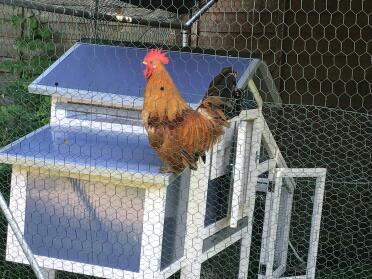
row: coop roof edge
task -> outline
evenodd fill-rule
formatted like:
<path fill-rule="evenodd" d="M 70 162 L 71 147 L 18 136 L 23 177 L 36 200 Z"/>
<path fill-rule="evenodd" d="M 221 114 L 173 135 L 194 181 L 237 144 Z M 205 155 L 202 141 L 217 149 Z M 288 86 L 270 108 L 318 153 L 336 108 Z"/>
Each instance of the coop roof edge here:
<path fill-rule="evenodd" d="M 0 153 L 0 163 L 23 166 L 23 167 L 38 168 L 50 169 L 51 170 L 80 175 L 97 176 L 106 177 L 110 179 L 124 181 L 133 182 L 137 185 L 152 186 L 166 186 L 170 184 L 173 180 L 170 176 L 156 175 L 128 171 L 124 172 L 114 172 L 100 168 L 89 168 L 81 166 L 77 164 L 64 163 L 46 159 L 44 160 L 39 160 L 34 158 L 21 155 L 11 155 Z"/>
<path fill-rule="evenodd" d="M 63 97 L 79 100 L 91 101 L 99 103 L 103 103 L 138 109 L 142 109 L 143 98 L 130 96 L 113 94 L 114 93 L 91 91 L 68 88 L 47 86 L 38 84 L 41 80 L 41 79 L 47 75 L 76 49 L 82 45 L 92 45 L 92 43 L 82 42 L 77 42 L 32 82 L 28 87 L 29 93 L 52 96 Z M 264 81 L 265 88 L 260 90 L 260 94 L 264 94 L 265 100 L 268 94 L 271 98 L 273 103 L 280 106 L 282 102 L 280 95 L 275 85 L 274 81 L 266 63 L 256 58 L 249 58 L 251 61 L 248 67 L 239 79 L 237 87 L 241 88 L 245 88 L 249 80 L 254 80 L 256 82 L 261 79 Z M 191 103 L 191 107 L 196 107 L 198 104 Z M 137 48 L 135 47 L 130 47 L 126 46 L 126 48 Z M 114 47 L 119 47 L 121 46 L 111 45 Z M 212 55 L 210 54 L 202 54 L 205 55 Z M 106 46 L 112 46 L 110 45 L 103 45 Z"/>
<path fill-rule="evenodd" d="M 266 95 L 260 97 L 265 97 L 264 99 L 265 101 L 268 94 L 269 94 L 271 98 L 273 103 L 279 106 L 283 105 L 279 93 L 275 85 L 274 81 L 266 63 L 261 60 L 257 59 L 253 59 L 246 70 L 241 77 L 238 82 L 237 87 L 243 89 L 247 87 L 249 80 L 254 80 L 254 82 L 261 78 L 264 80 L 265 88 L 259 91 L 260 95 L 262 94 Z M 256 77 L 259 75 L 261 77 Z"/>

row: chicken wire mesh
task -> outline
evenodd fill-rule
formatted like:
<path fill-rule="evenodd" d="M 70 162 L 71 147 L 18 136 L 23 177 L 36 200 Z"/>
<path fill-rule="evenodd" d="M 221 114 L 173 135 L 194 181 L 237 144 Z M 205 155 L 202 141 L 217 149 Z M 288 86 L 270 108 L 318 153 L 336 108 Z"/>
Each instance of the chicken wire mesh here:
<path fill-rule="evenodd" d="M 0 187 L 28 244 L 37 258 L 46 278 L 231 278 L 263 278 L 270 267 L 270 253 L 274 270 L 281 267 L 284 251 L 287 255 L 284 273 L 271 278 L 304 276 L 313 266 L 307 264 L 310 247 L 317 247 L 316 278 L 372 278 L 370 213 L 372 204 L 370 191 L 372 130 L 371 57 L 371 3 L 367 1 L 232 1 L 118 1 L 110 0 L 48 1 L 9 1 L 0 3 L 0 147 L 25 148 L 31 152 L 27 164 L 22 154 L 15 153 L 19 161 L 0 165 Z M 180 69 L 184 74 L 172 72 L 177 85 L 184 83 L 184 94 L 204 94 L 208 84 L 223 67 L 223 62 L 214 56 L 209 61 L 206 54 L 259 59 L 266 63 L 282 102 L 280 106 L 272 100 L 264 98 L 261 106 L 252 96 L 255 92 L 249 87 L 246 110 L 259 109 L 276 145 L 273 152 L 263 136 L 257 138 L 260 151 L 259 163 L 270 164 L 279 150 L 288 168 L 327 168 L 318 244 L 310 240 L 317 183 L 315 177 L 297 177 L 290 181 L 297 186 L 291 190 L 286 179 L 276 200 L 278 188 L 270 171 L 261 175 L 253 192 L 241 194 L 249 198 L 240 213 L 236 228 L 229 222 L 232 218 L 236 167 L 239 152 L 238 125 L 232 122 L 230 142 L 221 149 L 213 146 L 211 157 L 194 172 L 187 170 L 168 185 L 160 187 L 148 182 L 147 171 L 161 167 L 160 161 L 147 144 L 147 134 L 123 130 L 122 125 L 142 126 L 142 117 L 134 101 L 131 109 L 111 101 L 98 103 L 95 94 L 83 102 L 69 96 L 53 102 L 50 96 L 28 93 L 28 85 L 77 42 L 135 48 L 134 54 L 143 59 L 143 53 L 135 49 L 160 47 L 173 50 L 180 67 L 169 64 L 168 70 Z M 135 77 L 142 76 L 143 65 L 123 64 L 122 59 L 130 59 L 128 52 L 122 57 L 117 50 L 114 60 L 106 63 L 95 53 L 77 58 L 78 64 L 66 66 L 65 71 L 72 71 L 84 64 L 86 72 L 95 75 L 93 80 L 81 73 L 75 80 L 82 82 L 86 79 L 93 84 L 101 78 L 109 80 L 117 68 L 127 68 L 132 77 L 122 77 L 126 87 L 136 83 Z M 4 215 L 0 214 L 0 278 L 37 278 L 25 260 Z M 53 116 L 59 129 L 45 129 L 24 139 L 21 143 L 14 141 L 53 121 Z M 121 177 L 134 157 L 137 170 L 129 182 Z M 48 161 L 48 153 L 63 152 L 66 165 Z M 208 3 L 213 5 L 188 28 L 185 23 Z M 265 90 L 267 75 L 256 75 L 254 82 L 261 93 Z M 277 241 L 271 247 L 269 236 L 274 225 L 276 239 L 288 239 L 282 247 Z M 96 168 L 103 163 L 107 169 L 115 158 L 115 165 L 110 172 L 97 175 Z M 248 185 L 253 176 L 252 170 L 245 169 L 241 184 Z M 85 167 L 76 170 L 67 164 L 67 156 Z M 204 54 L 186 58 L 177 55 L 181 51 Z M 77 94 L 85 97 L 84 87 L 77 87 Z M 68 119 L 54 115 L 64 109 Z M 115 84 L 111 93 L 126 89 Z M 138 98 L 143 96 L 145 88 L 138 88 Z M 64 85 L 52 83 L 56 92 Z M 13 155 L 8 152 L 2 157 L 3 162 Z M 259 134 L 252 126 L 252 139 Z M 100 63 L 112 66 L 100 69 Z M 246 229 L 252 224 L 252 236 Z M 285 211 L 291 200 L 291 211 Z M 276 202 L 279 214 L 274 215 Z M 242 75 L 244 64 L 237 75 Z"/>

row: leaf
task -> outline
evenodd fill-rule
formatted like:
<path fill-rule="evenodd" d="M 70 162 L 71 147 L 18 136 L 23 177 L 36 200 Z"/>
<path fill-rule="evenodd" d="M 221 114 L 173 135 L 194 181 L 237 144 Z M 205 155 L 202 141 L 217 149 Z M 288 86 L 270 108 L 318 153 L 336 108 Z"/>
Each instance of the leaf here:
<path fill-rule="evenodd" d="M 55 49 L 55 44 L 51 41 L 47 42 L 45 44 L 45 50 L 48 51 L 54 51 Z"/>
<path fill-rule="evenodd" d="M 51 61 L 52 60 L 48 57 L 50 56 L 36 56 L 38 57 L 33 57 L 30 62 L 30 65 L 33 67 L 39 67 L 44 69 L 48 67 L 50 65 Z"/>
<path fill-rule="evenodd" d="M 17 38 L 19 39 L 16 39 L 13 45 L 14 49 L 18 51 L 20 53 L 24 52 L 28 52 L 29 48 L 28 46 L 28 42 L 25 40 L 21 38 Z"/>
<path fill-rule="evenodd" d="M 24 37 L 32 40 L 34 38 L 38 31 L 39 27 L 39 20 L 35 17 L 37 16 L 32 15 L 32 16 L 25 18 L 26 22 L 26 23 L 24 26 Z"/>
<path fill-rule="evenodd" d="M 44 26 L 40 26 L 38 30 L 38 34 L 41 38 L 45 40 L 50 39 L 51 39 L 52 35 L 52 32 L 50 28 L 48 27 L 50 26 L 45 25 Z"/>
<path fill-rule="evenodd" d="M 31 30 L 35 30 L 37 29 L 39 24 L 39 20 L 37 19 L 35 15 L 33 15 L 27 18 L 27 23 L 29 24 L 27 24 L 30 29 Z"/>
<path fill-rule="evenodd" d="M 11 72 L 13 72 L 14 68 L 14 63 L 16 62 L 12 59 L 7 59 L 1 62 L 0 63 L 0 69 L 4 71 Z"/>
<path fill-rule="evenodd" d="M 42 41 L 38 39 L 34 39 L 36 40 L 33 40 L 28 43 L 29 49 L 34 51 L 35 50 L 41 49 L 45 49 L 45 43 Z"/>
<path fill-rule="evenodd" d="M 11 17 L 11 21 L 13 25 L 17 27 L 21 27 L 25 20 L 25 18 L 19 15 L 15 15 Z"/>

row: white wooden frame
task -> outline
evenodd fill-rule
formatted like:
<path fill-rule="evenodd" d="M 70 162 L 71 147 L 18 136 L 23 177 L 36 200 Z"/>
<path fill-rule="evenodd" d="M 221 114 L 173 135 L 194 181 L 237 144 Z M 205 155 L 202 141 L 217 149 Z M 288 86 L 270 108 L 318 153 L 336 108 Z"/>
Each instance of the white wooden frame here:
<path fill-rule="evenodd" d="M 293 195 L 293 191 L 291 191 L 287 188 L 284 188 L 280 191 L 287 191 L 287 200 L 284 201 L 286 207 L 280 212 L 277 214 L 281 214 L 280 217 L 284 218 L 284 222 L 277 225 L 283 229 L 283 234 L 279 240 L 277 240 L 278 248 L 281 252 L 281 256 L 279 260 L 279 265 L 275 271 L 275 275 L 279 276 L 283 274 L 286 270 L 287 257 L 289 240 L 289 234 L 291 217 L 292 209 Z M 266 195 L 265 210 L 263 227 L 261 248 L 260 257 L 260 266 L 266 266 L 268 259 L 268 250 L 267 248 L 269 236 L 269 229 L 273 225 L 270 223 L 273 213 L 274 215 L 273 202 L 274 196 L 272 192 L 265 188 Z"/>
<path fill-rule="evenodd" d="M 57 97 L 53 96 L 52 99 L 51 112 L 50 125 L 54 126 L 58 126 L 72 128 L 77 128 L 86 127 L 92 129 L 107 131 L 120 132 L 129 132 L 135 134 L 146 134 L 145 128 L 142 126 L 131 125 L 119 124 L 107 122 L 103 122 L 88 120 L 84 120 L 69 118 L 67 114 L 68 102 L 72 100 L 62 97 Z M 62 103 L 67 105 L 64 107 L 58 107 L 57 105 Z M 107 105 L 108 109 L 115 109 L 114 107 Z M 125 110 L 125 108 L 116 108 L 117 109 Z M 84 102 L 76 101 L 79 103 L 84 104 Z M 106 104 L 104 104 L 97 104 L 102 106 Z M 89 105 L 94 105 L 93 103 Z"/>
<path fill-rule="evenodd" d="M 244 233 L 241 242 L 240 260 L 239 267 L 239 279 L 246 279 L 248 275 L 249 262 L 251 242 L 253 223 L 253 217 L 255 205 L 256 195 L 256 189 L 257 181 L 259 174 L 258 166 L 260 151 L 261 140 L 264 128 L 264 120 L 260 111 L 258 118 L 254 121 L 252 131 L 252 138 L 251 142 L 249 160 L 247 160 L 248 168 L 248 177 L 246 185 L 246 189 L 242 197 L 243 202 L 244 200 L 244 207 L 243 209 L 244 215 L 248 216 L 248 225 L 243 230 Z"/>
<path fill-rule="evenodd" d="M 261 279 L 287 278 L 306 279 L 315 279 L 315 273 L 317 253 L 319 239 L 320 225 L 323 201 L 326 173 L 326 169 L 322 168 L 277 168 L 275 171 L 275 189 L 271 199 L 272 205 L 270 209 L 272 212 L 269 219 L 269 229 L 265 246 L 265 254 L 267 254 L 267 258 L 265 274 L 259 274 L 258 278 Z M 285 271 L 286 266 L 287 249 L 282 255 L 281 264 L 275 271 L 273 268 L 275 253 L 276 234 L 278 225 L 279 207 L 281 195 L 283 179 L 287 177 L 293 178 L 296 177 L 312 177 L 316 178 L 315 187 L 315 191 L 311 227 L 310 238 L 306 274 L 301 276 L 280 277 Z M 288 233 L 286 230 L 283 237 L 281 248 L 284 243 L 288 243 Z M 292 202 L 291 198 L 289 204 L 291 207 Z M 289 231 L 289 223 L 287 226 Z"/>
<path fill-rule="evenodd" d="M 204 222 L 206 206 L 209 175 L 209 160 L 207 160 L 205 164 L 198 164 L 198 169 L 191 172 L 188 203 L 186 229 L 186 233 L 184 250 L 185 264 L 181 269 L 181 279 L 200 279 L 202 257 L 203 251 L 202 253 L 204 230 Z M 208 152 L 207 157 L 208 158 L 212 155 Z"/>
<path fill-rule="evenodd" d="M 269 234 L 269 230 L 272 226 L 270 222 L 273 211 L 273 193 L 268 189 L 269 183 L 273 181 L 274 171 L 277 166 L 281 167 L 285 167 L 287 166 L 273 137 L 268 127 L 266 121 L 263 134 L 262 143 L 267 149 L 270 159 L 259 164 L 259 173 L 261 174 L 267 171 L 269 172 L 269 176 L 266 180 L 267 184 L 265 189 L 255 189 L 258 191 L 262 191 L 266 192 L 265 210 L 263 226 L 260 256 L 260 266 L 266 266 L 268 260 L 267 241 Z M 288 238 L 290 226 L 290 221 L 292 205 L 293 191 L 295 184 L 293 179 L 286 178 L 288 195 L 288 199 L 286 202 L 286 207 L 283 213 L 285 216 L 285 222 L 280 224 L 284 231 L 284 236 L 279 240 L 282 251 L 282 256 L 280 260 L 280 265 L 276 271 L 281 274 L 285 271 L 288 247 Z"/>
<path fill-rule="evenodd" d="M 248 173 L 247 165 L 248 163 L 246 158 L 250 156 L 250 149 L 251 139 L 253 136 L 252 129 L 253 131 L 253 122 L 260 114 L 259 109 L 252 109 L 243 111 L 242 111 L 240 115 L 231 120 L 231 123 L 244 124 L 244 129 L 238 129 L 238 143 L 237 149 L 241 150 L 237 155 L 236 161 L 238 162 L 239 167 L 234 167 L 233 179 L 234 183 L 232 189 L 233 193 L 232 196 L 234 200 L 234 205 L 231 206 L 232 202 L 231 200 L 228 213 L 226 217 L 204 228 L 204 238 L 206 238 L 229 226 L 232 226 L 231 215 L 234 214 L 234 222 L 236 222 L 245 216 L 243 213 L 244 200 L 243 196 L 245 195 L 246 187 L 243 185 L 246 185 Z M 212 155 L 211 163 L 212 169 L 209 179 L 213 179 L 224 174 L 223 170 L 214 170 L 213 167 L 218 161 L 218 152 L 222 151 L 225 141 L 223 137 L 220 142 L 216 144 L 211 151 Z M 232 213 L 232 208 L 234 208 L 235 213 Z M 224 166 L 223 164 L 219 163 L 219 166 Z M 238 183 L 242 185 L 239 186 L 235 185 Z"/>
<path fill-rule="evenodd" d="M 251 151 L 257 133 L 262 132 L 254 130 L 254 122 L 259 116 L 259 109 L 251 110 L 244 111 L 240 114 L 239 119 L 236 154 L 233 175 L 233 185 L 230 212 L 230 226 L 236 228 L 239 219 L 245 216 L 242 208 L 246 201 L 245 202 L 244 196 L 247 190 L 245 185 L 248 183 L 248 173 L 250 169 L 248 163 L 250 156 L 252 156 Z"/>
<path fill-rule="evenodd" d="M 204 223 L 209 173 L 210 164 L 199 164 L 199 169 L 191 175 L 184 256 L 160 272 L 160 265 L 165 205 L 166 185 L 170 184 L 172 177 L 165 175 L 152 175 L 133 173 L 114 173 L 100 168 L 90 169 L 73 164 L 67 164 L 63 162 L 34 160 L 20 156 L 0 156 L 0 161 L 14 164 L 13 167 L 11 197 L 11 208 L 23 233 L 26 195 L 27 175 L 31 168 L 43 169 L 47 172 L 59 173 L 69 176 L 99 177 L 108 182 L 115 181 L 125 185 L 129 182 L 135 187 L 146 187 L 144 210 L 144 225 L 142 235 L 140 271 L 138 273 L 46 257 L 36 256 L 38 262 L 44 269 L 46 276 L 54 277 L 54 270 L 58 269 L 106 278 L 130 278 L 135 279 L 166 278 L 181 268 L 181 278 L 200 278 L 201 263 L 241 239 L 241 258 L 239 270 L 239 278 L 246 278 L 248 270 L 256 186 L 258 176 L 263 168 L 258 163 L 261 139 L 266 124 L 261 114 L 262 98 L 252 78 L 256 71 L 264 64 L 256 59 L 252 59 L 251 63 L 238 82 L 238 88 L 250 88 L 260 109 L 243 111 L 235 121 L 239 121 L 237 155 L 233 175 L 234 182 L 230 210 L 227 217 L 204 229 Z M 118 131 L 124 131 L 134 133 L 145 133 L 144 127 L 73 119 L 68 118 L 65 110 L 56 108 L 56 102 L 76 101 L 80 103 L 105 105 L 110 107 L 127 108 L 140 110 L 144 99 L 107 93 L 40 85 L 40 80 L 83 43 L 77 43 L 52 65 L 29 86 L 29 93 L 52 95 L 51 125 L 70 127 L 87 127 L 99 130 Z M 228 226 L 236 227 L 239 220 L 244 217 L 248 217 L 248 225 L 203 253 L 202 248 L 204 239 Z M 17 244 L 11 231 L 8 232 L 7 258 L 17 262 L 28 263 Z M 269 75 L 264 82 L 272 82 Z M 92 99 L 91 103 L 82 99 Z M 189 104 L 194 108 L 198 104 Z M 17 143 L 25 138 L 20 138 Z M 213 162 L 219 159 L 215 157 Z"/>

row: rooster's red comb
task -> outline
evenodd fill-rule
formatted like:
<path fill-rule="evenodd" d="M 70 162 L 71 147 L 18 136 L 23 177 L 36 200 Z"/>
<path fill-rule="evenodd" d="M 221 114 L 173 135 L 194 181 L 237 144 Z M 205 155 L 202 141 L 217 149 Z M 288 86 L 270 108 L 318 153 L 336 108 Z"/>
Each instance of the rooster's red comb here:
<path fill-rule="evenodd" d="M 161 49 L 151 49 L 146 55 L 144 59 L 144 61 L 152 60 L 153 59 L 157 59 L 164 64 L 168 64 L 169 62 L 169 58 L 165 55 L 168 54 Z"/>

